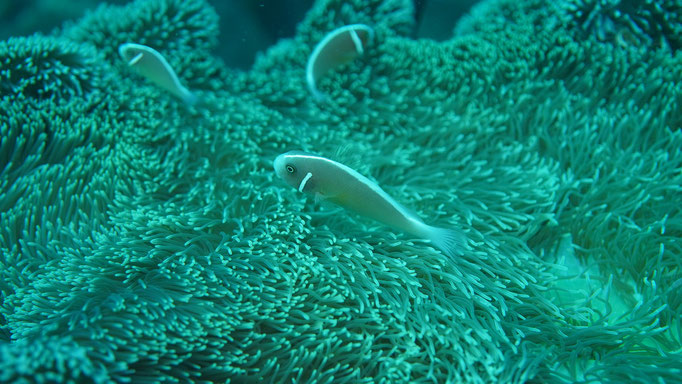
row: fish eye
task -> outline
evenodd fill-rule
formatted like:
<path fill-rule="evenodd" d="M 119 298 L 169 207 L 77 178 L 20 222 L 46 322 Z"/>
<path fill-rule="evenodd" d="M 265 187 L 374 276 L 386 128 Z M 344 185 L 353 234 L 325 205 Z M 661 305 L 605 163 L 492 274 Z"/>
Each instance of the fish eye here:
<path fill-rule="evenodd" d="M 287 172 L 291 174 L 292 174 L 296 171 L 295 167 L 289 164 L 287 164 L 286 167 Z"/>

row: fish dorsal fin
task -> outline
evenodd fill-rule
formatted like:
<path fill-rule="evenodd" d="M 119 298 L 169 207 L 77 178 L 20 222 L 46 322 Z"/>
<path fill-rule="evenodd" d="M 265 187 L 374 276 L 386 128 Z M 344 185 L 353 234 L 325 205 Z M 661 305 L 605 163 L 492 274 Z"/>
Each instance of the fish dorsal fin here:
<path fill-rule="evenodd" d="M 370 163 L 363 155 L 367 153 L 367 148 L 361 144 L 357 143 L 348 143 L 338 147 L 331 159 L 348 167 L 356 171 L 367 178 L 372 179 Z"/>

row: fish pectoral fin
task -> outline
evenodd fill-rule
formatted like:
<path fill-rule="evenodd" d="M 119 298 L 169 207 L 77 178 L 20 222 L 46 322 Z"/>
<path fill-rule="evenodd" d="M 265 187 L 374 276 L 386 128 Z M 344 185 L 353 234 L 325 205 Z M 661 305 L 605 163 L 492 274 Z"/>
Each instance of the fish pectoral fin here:
<path fill-rule="evenodd" d="M 315 203 L 319 203 L 324 201 L 329 202 L 336 204 L 342 204 L 344 194 L 343 193 L 335 194 L 330 194 L 321 192 L 317 192 L 314 194 L 315 198 Z"/>
<path fill-rule="evenodd" d="M 327 200 L 328 197 L 318 192 L 314 194 L 315 203 L 319 203 L 323 201 Z"/>

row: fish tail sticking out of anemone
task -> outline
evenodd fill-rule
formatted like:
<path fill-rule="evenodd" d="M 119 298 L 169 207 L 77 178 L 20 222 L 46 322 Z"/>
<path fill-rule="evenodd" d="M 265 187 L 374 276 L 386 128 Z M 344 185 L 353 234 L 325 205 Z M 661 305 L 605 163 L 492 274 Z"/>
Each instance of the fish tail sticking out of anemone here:
<path fill-rule="evenodd" d="M 196 104 L 199 100 L 197 96 L 183 85 L 181 83 L 175 72 L 167 61 L 159 52 L 152 48 L 144 45 L 131 43 L 126 43 L 119 46 L 119 54 L 127 63 L 129 67 L 134 67 L 138 73 L 153 83 L 177 97 L 187 104 L 192 105 Z"/>
<path fill-rule="evenodd" d="M 316 201 L 329 201 L 373 219 L 421 238 L 429 240 L 447 255 L 451 257 L 462 252 L 467 242 L 465 235 L 461 230 L 440 228 L 426 224 L 416 215 L 398 203 L 376 184 L 356 171 L 342 164 L 326 158 L 300 151 L 292 151 L 279 155 L 274 161 L 274 168 L 277 175 L 300 192 L 315 196 Z"/>
<path fill-rule="evenodd" d="M 309 89 L 313 96 L 318 100 L 325 100 L 325 95 L 318 90 L 316 86 L 318 79 L 328 71 L 349 62 L 354 59 L 363 54 L 368 43 L 373 39 L 374 33 L 372 28 L 363 24 L 354 24 L 340 27 L 328 33 L 315 47 L 308 60 L 306 70 L 306 81 Z"/>

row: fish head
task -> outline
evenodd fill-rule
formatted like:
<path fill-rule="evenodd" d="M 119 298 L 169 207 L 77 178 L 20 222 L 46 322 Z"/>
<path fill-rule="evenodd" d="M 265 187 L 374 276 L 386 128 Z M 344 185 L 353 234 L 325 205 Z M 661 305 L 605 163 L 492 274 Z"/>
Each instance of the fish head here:
<path fill-rule="evenodd" d="M 290 151 L 276 157 L 273 163 L 276 175 L 288 184 L 302 192 L 311 193 L 315 192 L 311 179 L 313 172 L 313 165 L 310 160 L 311 155 L 301 151 Z"/>
<path fill-rule="evenodd" d="M 136 64 L 145 52 L 145 48 L 149 48 L 138 44 L 130 43 L 124 43 L 119 46 L 118 49 L 119 54 L 127 64 L 131 66 Z"/>

